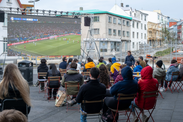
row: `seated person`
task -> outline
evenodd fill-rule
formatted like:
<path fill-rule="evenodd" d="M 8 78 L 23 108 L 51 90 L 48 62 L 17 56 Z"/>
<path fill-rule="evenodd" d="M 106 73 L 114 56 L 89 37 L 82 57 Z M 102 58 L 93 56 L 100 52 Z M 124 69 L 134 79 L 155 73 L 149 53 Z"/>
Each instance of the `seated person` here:
<path fill-rule="evenodd" d="M 128 65 L 124 64 L 120 66 L 119 74 L 115 80 L 114 84 L 115 84 L 120 81 L 123 81 L 123 78 L 121 74 L 121 70 Z"/>
<path fill-rule="evenodd" d="M 87 61 L 87 63 L 85 64 L 83 72 L 91 71 L 90 70 L 91 68 L 95 67 L 95 65 L 92 59 L 90 58 L 88 58 Z"/>
<path fill-rule="evenodd" d="M 37 71 L 38 72 L 48 72 L 48 66 L 46 64 L 46 60 L 45 59 L 41 59 L 41 64 L 38 66 Z M 44 91 L 44 83 L 40 83 L 41 85 L 41 90 Z M 40 79 L 44 79 L 41 75 L 39 78 Z M 39 83 L 38 81 L 36 85 L 37 85 L 38 87 Z"/>
<path fill-rule="evenodd" d="M 52 89 L 54 89 L 53 92 L 53 98 L 56 99 L 56 95 L 59 87 L 60 87 L 60 81 L 59 81 L 51 81 L 47 83 L 47 87 L 49 88 L 48 91 L 48 99 L 47 97 L 48 100 L 51 99 L 52 95 Z M 50 67 L 50 69 L 47 74 L 47 80 L 48 78 L 48 77 L 55 76 L 60 76 L 60 80 L 62 79 L 61 76 L 60 72 L 58 71 L 55 65 L 56 64 L 51 64 Z"/>
<path fill-rule="evenodd" d="M 158 89 L 158 84 L 159 86 L 157 79 L 152 78 L 153 70 L 150 66 L 146 66 L 148 67 L 143 68 L 141 72 L 141 79 L 139 79 L 138 84 L 138 92 L 136 98 L 132 102 L 133 106 L 132 111 L 133 118 L 133 122 L 137 122 L 138 120 L 137 116 L 135 114 L 134 107 L 137 107 L 141 109 L 151 109 L 153 108 L 156 102 L 156 99 L 154 98 L 146 98 L 145 104 L 144 102 L 143 93 L 146 92 L 157 91 Z M 142 122 L 147 122 L 149 118 L 143 113 L 145 112 L 142 112 Z M 132 106 L 131 104 L 130 109 Z M 143 107 L 144 105 L 144 108 Z"/>
<path fill-rule="evenodd" d="M 30 98 L 30 93 L 29 86 L 27 82 L 22 76 L 22 75 L 19 70 L 17 66 L 13 64 L 8 64 L 5 69 L 5 70 L 4 74 L 3 79 L 0 83 L 0 102 L 5 99 L 9 99 L 22 98 L 24 101 L 29 107 L 28 113 L 30 110 L 31 103 Z M 23 113 L 25 112 L 25 108 L 20 108 L 19 111 L 23 112 Z"/>
<path fill-rule="evenodd" d="M 71 59 L 70 57 L 67 64 L 67 66 L 66 70 L 70 69 L 70 65 L 73 61 L 72 57 Z"/>
<path fill-rule="evenodd" d="M 63 59 L 63 62 L 60 63 L 59 68 L 62 69 L 66 69 L 67 67 L 67 58 L 65 56 Z"/>
<path fill-rule="evenodd" d="M 164 79 L 166 75 L 166 71 L 162 68 L 163 62 L 164 61 L 160 60 L 156 62 L 156 68 L 153 72 L 153 78 L 160 77 L 161 77 L 161 79 L 157 79 L 159 84 L 161 84 L 161 86 L 160 90 L 162 93 L 163 89 L 163 84 L 164 80 L 162 79 Z"/>
<path fill-rule="evenodd" d="M 0 113 L 0 122 L 28 122 L 27 118 L 22 112 L 12 109 L 10 110 L 5 110 L 1 112 Z"/>
<path fill-rule="evenodd" d="M 99 78 L 99 69 L 97 68 L 92 68 L 90 71 L 90 81 L 86 84 L 85 84 L 81 87 L 77 96 L 75 100 L 76 100 L 77 103 L 81 103 L 81 111 L 88 113 L 99 113 L 102 108 L 102 105 L 98 103 L 93 103 L 93 104 L 91 103 L 87 105 L 82 103 L 83 100 L 91 101 L 95 101 L 104 99 L 105 97 L 106 92 L 106 88 L 104 84 L 101 83 L 96 79 Z M 86 122 L 86 117 L 87 117 L 86 115 L 82 115 L 82 112 L 81 114 L 81 118 L 80 116 L 81 122 Z"/>
<path fill-rule="evenodd" d="M 80 86 L 84 83 L 84 79 L 82 75 L 78 73 L 80 72 L 76 70 L 77 68 L 77 63 L 73 62 L 74 63 L 71 63 L 69 71 L 68 69 L 67 72 L 62 78 L 62 80 L 61 84 L 64 88 L 65 86 L 65 82 L 74 83 L 78 83 L 79 81 Z M 66 92 L 68 93 L 66 94 L 73 95 L 77 95 L 78 91 L 78 89 L 76 89 L 73 87 L 69 87 L 69 88 Z"/>
<path fill-rule="evenodd" d="M 110 58 L 108 59 L 109 63 L 108 62 L 107 67 L 108 71 L 110 71 L 112 64 L 112 58 Z"/>
<path fill-rule="evenodd" d="M 99 68 L 99 79 L 98 77 L 99 82 L 104 84 L 106 87 L 107 90 L 110 86 L 110 78 L 109 73 L 106 66 L 104 65 L 106 64 L 101 64 Z"/>
<path fill-rule="evenodd" d="M 102 58 L 103 63 L 106 65 L 107 64 L 105 60 L 104 61 L 104 57 L 100 57 L 101 60 Z"/>
<path fill-rule="evenodd" d="M 142 66 L 141 66 L 139 61 L 136 61 L 135 64 L 136 66 L 133 70 L 133 72 L 141 72 L 142 68 Z M 139 78 L 137 77 L 133 78 L 138 81 Z"/>
<path fill-rule="evenodd" d="M 120 67 L 122 64 L 121 62 L 115 62 L 117 63 L 113 63 L 113 65 L 111 67 L 111 76 L 115 82 L 116 77 L 118 76 Z"/>
<path fill-rule="evenodd" d="M 141 64 L 142 68 L 146 67 L 146 63 L 143 61 L 143 57 L 141 55 L 139 58 L 140 66 Z"/>
<path fill-rule="evenodd" d="M 121 71 L 121 74 L 124 80 L 122 81 L 124 82 L 119 82 L 112 86 L 110 90 L 110 92 L 113 97 L 106 97 L 104 101 L 103 112 L 104 115 L 103 116 L 104 118 L 106 111 L 107 113 L 108 108 L 115 109 L 117 109 L 117 105 L 118 101 L 117 98 L 119 93 L 128 94 L 133 94 L 137 93 L 138 87 L 137 81 L 135 80 L 133 80 L 133 74 L 131 68 L 128 66 L 124 67 Z M 129 108 L 130 104 L 133 99 L 132 100 L 128 100 L 124 101 L 124 100 L 119 102 L 119 110 L 123 110 Z"/>
<path fill-rule="evenodd" d="M 174 72 L 179 72 L 178 66 L 179 64 L 178 65 L 177 60 L 173 59 L 171 62 L 171 64 L 166 73 L 166 77 L 165 80 L 169 82 L 170 81 L 171 81 L 173 71 Z M 173 76 L 173 80 L 172 78 L 173 81 L 177 80 L 178 76 Z M 167 88 L 167 85 L 165 81 L 165 88 Z M 171 84 L 168 86 L 171 87 Z"/>
<path fill-rule="evenodd" d="M 99 59 L 99 64 L 95 67 L 99 68 L 100 66 L 100 65 L 104 64 L 105 65 L 102 59 Z"/>
<path fill-rule="evenodd" d="M 183 59 L 181 59 L 181 62 L 179 63 L 181 63 L 179 71 L 180 72 L 179 77 L 180 81 L 183 77 Z"/>

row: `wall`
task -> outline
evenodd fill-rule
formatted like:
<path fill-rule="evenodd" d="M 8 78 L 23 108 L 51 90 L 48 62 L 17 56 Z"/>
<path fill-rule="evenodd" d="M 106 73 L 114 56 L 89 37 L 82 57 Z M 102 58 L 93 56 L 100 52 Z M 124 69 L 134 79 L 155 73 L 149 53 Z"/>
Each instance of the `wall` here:
<path fill-rule="evenodd" d="M 18 4 L 17 0 L 11 0 L 11 2 L 7 2 L 7 0 L 2 0 L 1 4 L 0 2 L 0 7 L 9 7 L 16 8 L 20 8 L 19 4 Z"/>

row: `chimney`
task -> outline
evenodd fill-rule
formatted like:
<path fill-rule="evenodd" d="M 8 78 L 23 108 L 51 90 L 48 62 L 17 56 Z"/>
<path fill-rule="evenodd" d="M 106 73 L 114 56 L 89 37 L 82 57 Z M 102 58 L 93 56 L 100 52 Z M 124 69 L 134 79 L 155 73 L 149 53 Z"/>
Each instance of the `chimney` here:
<path fill-rule="evenodd" d="M 126 5 L 126 7 L 129 7 L 129 5 Z"/>
<path fill-rule="evenodd" d="M 121 7 L 123 7 L 123 3 L 121 3 Z"/>
<path fill-rule="evenodd" d="M 79 10 L 82 11 L 83 11 L 83 7 L 80 7 Z"/>

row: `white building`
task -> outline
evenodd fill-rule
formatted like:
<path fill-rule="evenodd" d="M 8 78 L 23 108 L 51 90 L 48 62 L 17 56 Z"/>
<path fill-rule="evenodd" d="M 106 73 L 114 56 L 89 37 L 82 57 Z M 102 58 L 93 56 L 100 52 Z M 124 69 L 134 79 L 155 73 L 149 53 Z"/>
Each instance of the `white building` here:
<path fill-rule="evenodd" d="M 5 13 L 4 16 L 5 19 L 4 22 L 0 22 L 0 55 L 5 52 L 6 52 L 7 44 L 7 33 L 8 35 L 7 28 L 7 13 Z M 0 0 L 0 10 L 3 10 L 4 7 L 15 8 L 22 8 L 22 3 L 21 5 L 20 0 Z"/>
<path fill-rule="evenodd" d="M 133 9 L 127 5 L 127 7 L 123 7 L 123 9 L 128 15 L 132 17 L 131 32 L 131 49 L 132 51 L 139 50 L 139 44 L 142 43 L 144 44 L 145 42 L 147 45 L 147 24 L 148 14 L 145 13 L 135 9 Z"/>

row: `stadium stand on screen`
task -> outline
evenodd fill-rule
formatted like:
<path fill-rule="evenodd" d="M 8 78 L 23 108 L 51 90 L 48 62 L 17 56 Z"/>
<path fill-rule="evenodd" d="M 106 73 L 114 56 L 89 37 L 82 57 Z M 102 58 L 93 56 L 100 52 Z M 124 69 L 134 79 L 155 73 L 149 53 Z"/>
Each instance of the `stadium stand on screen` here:
<path fill-rule="evenodd" d="M 80 55 L 81 53 L 80 47 L 81 45 L 81 20 L 76 18 L 54 17 L 48 17 L 20 15 L 9 14 L 8 17 L 8 56 L 47 56 L 68 55 Z"/>

